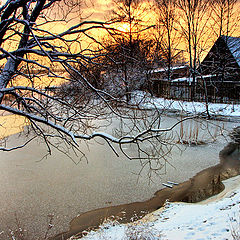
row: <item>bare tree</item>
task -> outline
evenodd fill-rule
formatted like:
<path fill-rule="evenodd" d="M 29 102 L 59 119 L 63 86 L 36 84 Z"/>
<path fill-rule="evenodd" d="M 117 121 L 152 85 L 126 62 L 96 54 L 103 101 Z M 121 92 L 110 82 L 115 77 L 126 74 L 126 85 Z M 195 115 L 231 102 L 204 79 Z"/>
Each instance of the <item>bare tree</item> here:
<path fill-rule="evenodd" d="M 114 38 L 106 38 L 104 42 L 104 51 L 105 57 L 103 61 L 105 62 L 105 69 L 106 69 L 103 80 L 103 88 L 108 90 L 112 95 L 120 97 L 126 97 L 126 101 L 130 104 L 131 97 L 131 93 L 136 90 L 142 90 L 147 91 L 151 89 L 149 85 L 151 72 L 153 68 L 153 64 L 154 59 L 152 54 L 155 43 L 152 40 L 138 39 L 133 40 L 131 49 L 128 43 L 124 38 L 116 39 L 116 35 Z"/>
<path fill-rule="evenodd" d="M 144 20 L 149 12 L 150 8 L 150 4 L 146 5 L 145 1 L 139 0 L 113 0 L 114 6 L 112 13 L 111 19 L 119 22 L 120 24 L 120 29 L 122 24 L 124 39 L 131 44 L 135 40 L 133 39 L 138 39 L 141 32 L 147 30 L 145 29 L 149 28 L 149 24 L 146 24 L 146 20 Z"/>
<path fill-rule="evenodd" d="M 101 22 L 87 21 L 81 22 L 59 33 L 56 31 L 50 31 L 48 26 L 57 22 L 66 22 L 66 19 L 62 17 L 62 11 L 58 20 L 56 16 L 51 20 L 52 15 L 47 12 L 51 10 L 54 12 L 77 7 L 74 1 L 66 6 L 63 2 L 42 0 L 35 1 L 27 0 L 20 0 L 18 1 L 7 1 L 1 8 L 1 25 L 0 36 L 1 54 L 0 59 L 4 60 L 4 66 L 1 71 L 0 78 L 0 109 L 19 115 L 24 116 L 31 122 L 32 130 L 44 139 L 48 147 L 49 152 L 51 152 L 50 139 L 55 135 L 49 135 L 45 133 L 41 124 L 49 126 L 58 132 L 57 138 L 62 138 L 72 146 L 77 146 L 76 138 L 89 139 L 94 136 L 79 134 L 74 134 L 80 127 L 75 124 L 79 121 L 83 123 L 87 119 L 97 117 L 97 115 L 90 117 L 91 113 L 87 116 L 85 116 L 75 108 L 65 101 L 44 91 L 35 85 L 36 79 L 41 78 L 43 74 L 50 78 L 58 78 L 70 81 L 55 71 L 62 67 L 62 70 L 74 72 L 74 68 L 71 63 L 75 63 L 80 62 L 85 64 L 92 61 L 92 55 L 90 49 L 88 54 L 84 54 L 86 50 L 81 50 L 81 43 L 79 40 L 79 34 L 87 35 L 90 30 L 94 28 L 101 28 L 105 25 Z M 12 81 L 21 76 L 22 82 L 27 81 L 28 83 L 22 86 L 16 85 Z M 8 95 L 12 96 L 12 101 L 6 105 L 2 103 L 4 99 Z M 95 89 L 83 76 L 81 80 L 90 88 Z M 73 42 L 78 50 L 76 54 L 71 52 Z M 101 94 L 96 90 L 96 94 Z M 85 129 L 80 130 L 85 133 Z M 7 150 L 5 147 L 1 150 Z"/>
<path fill-rule="evenodd" d="M 228 36 L 230 36 L 236 31 L 237 25 L 239 21 L 239 13 L 237 5 L 238 0 L 212 0 L 211 3 L 212 12 L 211 17 L 212 21 L 211 28 L 214 32 L 215 33 L 217 38 L 223 35 Z"/>
<path fill-rule="evenodd" d="M 117 147 L 128 159 L 140 159 L 143 165 L 156 172 L 162 168 L 165 159 L 173 145 L 171 131 L 179 122 L 168 128 L 161 128 L 161 111 L 142 111 L 126 108 L 126 102 L 115 97 L 93 84 L 88 74 L 84 74 L 81 69 L 93 64 L 99 64 L 98 59 L 102 57 L 102 51 L 97 52 L 90 44 L 83 46 L 83 36 L 102 46 L 91 34 L 91 30 L 98 29 L 113 30 L 110 22 L 82 21 L 74 24 L 66 17 L 62 17 L 64 13 L 76 8 L 78 10 L 79 6 L 75 1 L 69 2 L 54 0 L 10 0 L 1 6 L 0 37 L 1 54 L 0 58 L 3 64 L 0 75 L 0 110 L 25 117 L 29 123 L 29 139 L 21 145 L 10 148 L 2 144 L 1 150 L 8 151 L 24 147 L 36 136 L 44 141 L 50 155 L 53 147 L 67 154 L 69 150 L 80 151 L 81 156 L 85 157 L 79 147 L 80 141 L 86 141 L 96 138 L 103 138 L 112 150 L 118 155 Z M 95 132 L 102 120 L 106 124 L 106 118 L 111 124 L 109 115 L 126 121 L 121 135 L 117 134 L 113 135 L 102 132 Z M 49 79 L 58 79 L 66 84 L 62 87 L 46 86 L 42 82 L 45 77 Z M 133 144 L 136 148 L 137 156 L 130 156 L 123 146 L 127 144 Z M 65 27 L 63 31 L 56 27 L 59 22 Z M 90 122 L 100 120 L 95 128 Z M 61 142 L 65 142 L 66 150 L 62 149 Z M 73 94 L 65 94 L 68 90 L 77 92 Z M 40 80 L 40 87 L 35 83 Z M 65 86 L 67 91 L 61 91 Z"/>
<path fill-rule="evenodd" d="M 156 3 L 157 7 L 156 11 L 158 18 L 157 31 L 158 37 L 156 38 L 159 43 L 159 50 L 162 54 L 162 56 L 166 62 L 167 68 L 167 79 L 170 80 L 171 78 L 171 70 L 173 65 L 179 58 L 181 51 L 179 48 L 180 40 L 180 35 L 176 28 L 176 25 L 178 21 L 177 6 L 177 1 L 175 0 L 156 0 Z"/>
<path fill-rule="evenodd" d="M 178 0 L 177 4 L 179 9 L 179 24 L 180 30 L 183 36 L 186 41 L 188 58 L 189 63 L 190 67 L 190 77 L 192 78 L 191 89 L 191 99 L 194 100 L 195 96 L 196 84 L 197 68 L 199 64 L 199 61 L 201 57 L 200 55 L 204 50 L 202 43 L 206 42 L 204 38 L 208 30 L 206 26 L 209 20 L 209 1 L 203 0 Z"/>
<path fill-rule="evenodd" d="M 44 75 L 50 78 L 58 78 L 59 80 L 72 81 L 72 79 L 58 74 L 57 69 L 62 69 L 62 71 L 70 71 L 70 75 L 76 72 L 72 63 L 77 63 L 81 62 L 83 65 L 93 61 L 93 55 L 90 48 L 82 50 L 81 43 L 79 39 L 80 34 L 88 36 L 88 33 L 91 29 L 104 27 L 104 23 L 91 21 L 84 21 L 70 27 L 66 30 L 61 32 L 53 31 L 49 31 L 54 23 L 61 22 L 67 24 L 64 13 L 61 10 L 68 12 L 68 10 L 80 6 L 74 1 L 66 5 L 64 2 L 39 0 L 40 1 L 21 0 L 17 1 L 7 1 L 1 8 L 1 28 L 0 32 L 1 58 L 4 63 L 0 76 L 0 100 L 1 102 L 0 109 L 19 115 L 24 116 L 31 122 L 31 126 L 34 131 L 45 140 L 49 151 L 51 153 L 50 140 L 54 135 L 48 135 L 43 129 L 42 124 L 49 126 L 58 132 L 57 138 L 62 138 L 68 143 L 73 146 L 77 146 L 76 138 L 90 139 L 94 136 L 73 133 L 80 129 L 82 133 L 86 132 L 85 121 L 97 118 L 98 114 L 80 112 L 75 108 L 68 101 L 64 101 L 50 93 L 44 91 L 36 85 L 36 79 L 40 79 Z M 97 94 L 101 94 L 82 76 L 82 85 L 85 84 Z M 14 80 L 18 77 L 22 78 L 22 82 L 28 82 L 22 86 L 15 85 Z M 8 95 L 12 96 L 12 102 L 7 102 L 7 106 L 2 102 Z M 75 44 L 77 49 L 76 53 L 72 53 L 71 45 Z M 57 12 L 52 20 L 53 13 L 49 14 L 49 10 Z M 81 122 L 82 124 L 77 126 L 76 122 Z M 1 150 L 7 150 L 5 147 Z M 60 18 L 57 19 L 58 14 Z"/>
<path fill-rule="evenodd" d="M 131 91 L 138 89 L 144 84 L 144 79 L 147 74 L 149 66 L 149 62 L 147 58 L 148 53 L 146 47 L 150 43 L 147 39 L 143 40 L 144 32 L 152 26 L 147 23 L 145 19 L 150 9 L 150 5 L 141 0 L 113 0 L 114 8 L 111 16 L 111 20 L 118 22 L 118 27 L 121 31 L 109 31 L 110 37 L 112 39 L 106 39 L 107 44 L 106 48 L 111 52 L 112 50 L 112 56 L 115 55 L 116 68 L 121 71 L 123 75 L 122 79 L 126 94 L 127 102 L 129 102 L 131 98 Z"/>

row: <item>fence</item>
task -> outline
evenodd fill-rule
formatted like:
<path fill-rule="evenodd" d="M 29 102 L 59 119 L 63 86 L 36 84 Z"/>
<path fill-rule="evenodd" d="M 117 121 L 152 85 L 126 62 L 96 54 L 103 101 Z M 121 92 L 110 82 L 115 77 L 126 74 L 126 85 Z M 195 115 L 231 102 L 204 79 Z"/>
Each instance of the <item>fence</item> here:
<path fill-rule="evenodd" d="M 192 101 L 192 96 L 194 96 L 194 101 L 202 102 L 206 102 L 206 100 L 209 102 L 215 103 L 238 104 L 240 104 L 240 82 L 219 82 L 205 81 L 207 80 L 202 81 L 198 79 L 195 85 L 195 88 L 193 88 L 190 82 L 184 81 L 178 81 L 174 82 L 159 80 L 153 82 L 153 92 L 155 96 L 164 98 L 169 99 L 181 100 L 186 101 Z M 191 92 L 194 91 L 194 94 Z"/>

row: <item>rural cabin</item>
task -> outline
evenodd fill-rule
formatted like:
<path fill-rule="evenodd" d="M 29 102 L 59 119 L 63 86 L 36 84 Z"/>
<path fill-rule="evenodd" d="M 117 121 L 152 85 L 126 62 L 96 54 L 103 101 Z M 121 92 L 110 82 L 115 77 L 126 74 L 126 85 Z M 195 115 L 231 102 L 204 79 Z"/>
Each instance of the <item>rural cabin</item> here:
<path fill-rule="evenodd" d="M 195 101 L 206 101 L 206 97 L 209 102 L 234 103 L 239 103 L 240 99 L 240 38 L 225 36 L 220 36 L 214 44 L 206 56 L 197 69 L 197 73 L 195 93 Z M 191 93 L 192 89 L 191 84 L 192 80 L 190 76 L 188 67 L 184 66 L 183 68 L 179 67 L 172 69 L 172 77 L 170 81 L 166 79 L 165 75 L 167 70 L 154 73 L 152 75 L 154 93 L 159 97 L 174 99 L 178 99 L 187 101 L 191 101 Z"/>
<path fill-rule="evenodd" d="M 199 74 L 198 83 L 200 86 L 205 84 L 208 97 L 208 100 L 212 102 L 223 102 L 227 103 L 232 102 L 239 102 L 240 92 L 240 38 L 236 37 L 224 36 L 220 36 L 214 44 L 210 50 L 207 55 L 201 63 L 198 69 Z"/>
<path fill-rule="evenodd" d="M 227 36 L 220 36 L 212 47 L 209 52 L 200 65 L 198 69 L 202 76 L 207 75 L 212 77 L 216 81 L 221 81 L 223 82 L 228 81 L 232 82 L 237 80 L 239 83 L 240 67 L 240 38 Z"/>
<path fill-rule="evenodd" d="M 168 79 L 168 68 L 160 68 L 156 69 L 151 72 L 152 90 L 153 94 L 158 97 L 161 97 L 171 99 L 185 99 L 185 101 L 188 96 L 189 92 L 189 78 L 189 66 L 185 65 L 181 65 L 183 66 L 175 66 L 171 67 L 170 72 L 171 80 Z"/>

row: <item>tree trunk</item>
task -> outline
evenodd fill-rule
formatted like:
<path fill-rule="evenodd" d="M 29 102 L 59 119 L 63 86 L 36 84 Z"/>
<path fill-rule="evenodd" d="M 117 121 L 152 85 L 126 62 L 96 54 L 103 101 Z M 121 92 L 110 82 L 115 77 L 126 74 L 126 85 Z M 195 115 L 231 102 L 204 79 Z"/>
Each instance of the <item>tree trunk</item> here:
<path fill-rule="evenodd" d="M 4 68 L 1 74 L 0 75 L 0 89 L 2 89 L 6 88 L 9 82 L 12 78 L 15 72 L 17 67 L 16 65 L 16 61 L 11 58 L 9 58 L 6 63 Z M 2 103 L 3 97 L 4 96 L 3 92 L 0 92 L 0 104 Z"/>

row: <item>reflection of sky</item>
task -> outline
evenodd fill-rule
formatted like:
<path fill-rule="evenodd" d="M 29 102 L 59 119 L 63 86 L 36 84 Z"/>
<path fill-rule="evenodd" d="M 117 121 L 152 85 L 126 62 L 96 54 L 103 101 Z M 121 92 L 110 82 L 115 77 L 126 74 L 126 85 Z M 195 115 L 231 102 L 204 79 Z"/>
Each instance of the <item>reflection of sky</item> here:
<path fill-rule="evenodd" d="M 28 125 L 29 123 L 29 122 L 25 117 L 14 115 L 9 115 L 3 116 L 1 115 L 5 113 L 1 111 L 0 112 L 0 140 L 3 138 L 23 131 L 24 126 Z"/>

